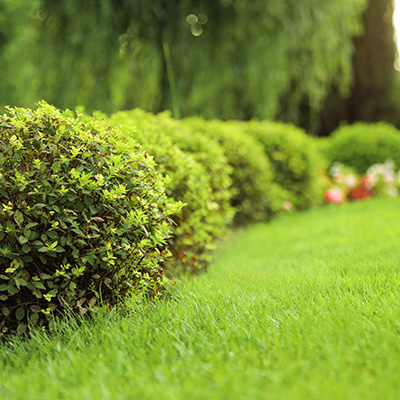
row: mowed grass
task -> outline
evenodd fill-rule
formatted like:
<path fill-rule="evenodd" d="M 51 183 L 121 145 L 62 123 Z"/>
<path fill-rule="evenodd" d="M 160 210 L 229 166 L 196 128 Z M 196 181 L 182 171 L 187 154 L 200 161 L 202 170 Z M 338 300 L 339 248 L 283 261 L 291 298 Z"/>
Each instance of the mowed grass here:
<path fill-rule="evenodd" d="M 132 307 L 132 312 L 125 316 L 101 315 L 90 324 L 77 325 L 71 322 L 62 326 L 58 334 L 51 336 L 39 334 L 26 341 L 17 340 L 10 345 L 0 345 L 0 399 L 80 399 L 334 399 L 398 399 L 400 391 L 400 199 L 370 201 L 331 207 L 282 218 L 268 225 L 256 225 L 247 230 L 235 233 L 218 254 L 208 274 L 180 283 L 174 300 L 154 306 Z"/>

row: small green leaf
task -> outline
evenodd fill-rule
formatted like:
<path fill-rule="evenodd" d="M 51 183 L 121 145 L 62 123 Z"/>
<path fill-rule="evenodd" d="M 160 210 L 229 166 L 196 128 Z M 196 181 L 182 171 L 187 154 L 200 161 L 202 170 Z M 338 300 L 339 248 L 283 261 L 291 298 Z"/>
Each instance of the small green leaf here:
<path fill-rule="evenodd" d="M 58 241 L 53 242 L 51 245 L 48 246 L 49 250 L 54 251 L 56 248 L 58 244 Z M 40 249 L 39 250 L 40 252 Z"/>
<path fill-rule="evenodd" d="M 19 321 L 20 321 L 24 318 L 25 314 L 25 309 L 23 307 L 19 307 L 16 311 L 15 314 L 16 319 Z"/>
<path fill-rule="evenodd" d="M 18 210 L 16 211 L 15 211 L 14 215 L 14 219 L 19 226 L 21 226 L 23 222 L 24 218 L 23 214 Z"/>
<path fill-rule="evenodd" d="M 27 284 L 27 283 L 24 279 L 20 278 L 15 278 L 15 283 L 18 289 L 20 289 L 20 286 L 26 286 Z"/>
<path fill-rule="evenodd" d="M 35 314 L 31 314 L 29 320 L 29 322 L 33 325 L 35 325 L 39 319 L 39 315 L 36 313 L 37 314 L 33 313 Z"/>
<path fill-rule="evenodd" d="M 25 245 L 22 247 L 22 251 L 26 254 L 30 252 L 31 251 L 31 247 L 29 245 Z"/>
<path fill-rule="evenodd" d="M 11 285 L 9 286 L 8 286 L 7 290 L 10 295 L 13 295 L 19 292 L 19 291 L 15 286 Z"/>
<path fill-rule="evenodd" d="M 56 240 L 58 239 L 58 235 L 56 231 L 48 231 L 47 234 L 50 238 Z"/>
<path fill-rule="evenodd" d="M 64 221 L 60 220 L 59 222 L 60 226 L 64 229 L 67 229 L 68 228 Z"/>
<path fill-rule="evenodd" d="M 23 262 L 27 264 L 31 263 L 33 260 L 33 258 L 29 255 L 25 255 L 27 256 L 22 257 Z"/>
<path fill-rule="evenodd" d="M 39 258 L 42 264 L 46 265 L 47 263 L 47 259 L 45 257 L 41 256 L 39 256 Z"/>
<path fill-rule="evenodd" d="M 16 259 L 11 262 L 9 269 L 8 267 L 5 272 L 8 273 L 12 273 L 17 270 L 20 266 L 21 264 L 20 259 Z"/>
<path fill-rule="evenodd" d="M 30 306 L 31 311 L 34 313 L 40 313 L 41 309 L 41 307 L 36 305 L 31 305 L 33 306 Z"/>
<path fill-rule="evenodd" d="M 28 242 L 28 238 L 26 238 L 26 237 L 22 235 L 18 237 L 18 241 L 22 244 L 24 244 Z"/>
<path fill-rule="evenodd" d="M 38 289 L 41 289 L 46 290 L 45 285 L 44 287 L 43 283 L 39 282 L 34 282 L 34 286 Z"/>
<path fill-rule="evenodd" d="M 27 328 L 27 325 L 25 324 L 19 324 L 17 328 L 17 333 L 20 335 L 24 334 Z"/>

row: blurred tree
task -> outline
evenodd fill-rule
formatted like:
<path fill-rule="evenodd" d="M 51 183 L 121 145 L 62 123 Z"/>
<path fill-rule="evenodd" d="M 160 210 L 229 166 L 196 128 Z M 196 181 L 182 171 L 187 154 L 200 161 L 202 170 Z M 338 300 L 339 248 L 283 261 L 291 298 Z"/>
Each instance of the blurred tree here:
<path fill-rule="evenodd" d="M 195 15 L 207 14 L 208 22 L 200 27 L 203 31 L 201 35 L 195 30 L 195 36 L 185 35 L 183 30 L 176 35 L 171 50 L 177 75 L 178 94 L 182 100 L 181 108 L 184 115 L 196 113 L 206 117 L 235 118 L 245 119 L 253 117 L 264 118 L 273 118 L 280 114 L 281 107 L 285 108 L 285 116 L 296 123 L 301 116 L 300 105 L 306 100 L 316 115 L 332 83 L 337 83 L 344 93 L 351 81 L 351 63 L 352 47 L 351 38 L 360 28 L 359 20 L 365 1 L 334 0 L 322 3 L 316 0 L 268 0 L 255 0 L 251 2 L 228 0 L 206 0 L 196 7 L 188 0 L 181 18 L 189 11 Z"/>
<path fill-rule="evenodd" d="M 325 3 L 318 0 L 207 0 L 113 0 L 69 1 L 42 0 L 29 26 L 36 31 L 29 36 L 35 43 L 26 54 L 29 62 L 21 65 L 19 69 L 34 68 L 35 72 L 31 85 L 22 92 L 26 103 L 42 98 L 62 108 L 83 105 L 89 110 L 98 109 L 108 112 L 140 106 L 149 111 L 172 109 L 183 116 L 201 114 L 207 118 L 240 119 L 278 117 L 298 123 L 302 120 L 306 108 L 311 119 L 318 117 L 322 105 L 333 84 L 344 94 L 351 83 L 352 37 L 361 29 L 360 19 L 366 0 L 331 0 Z M 15 0 L 30 9 L 30 0 Z"/>
<path fill-rule="evenodd" d="M 368 8 L 364 12 L 362 20 L 364 28 L 362 34 L 354 38 L 353 42 L 355 48 L 352 60 L 353 80 L 348 96 L 343 96 L 334 88 L 331 94 L 327 99 L 321 113 L 321 134 L 328 134 L 336 128 L 341 122 L 368 121 L 374 122 L 384 120 L 399 124 L 398 110 L 399 100 L 395 99 L 399 86 L 396 80 L 398 73 L 394 67 L 396 55 L 396 46 L 394 38 L 393 16 L 394 4 L 392 0 L 369 0 Z"/>
<path fill-rule="evenodd" d="M 29 57 L 35 30 L 35 26 L 31 22 L 35 16 L 37 10 L 37 6 L 40 0 L 33 0 L 28 3 L 26 0 L 0 0 L 0 69 L 1 73 L 0 86 L 0 105 L 14 105 L 23 104 L 27 100 L 25 96 L 26 90 L 30 85 L 34 69 L 34 67 Z"/>

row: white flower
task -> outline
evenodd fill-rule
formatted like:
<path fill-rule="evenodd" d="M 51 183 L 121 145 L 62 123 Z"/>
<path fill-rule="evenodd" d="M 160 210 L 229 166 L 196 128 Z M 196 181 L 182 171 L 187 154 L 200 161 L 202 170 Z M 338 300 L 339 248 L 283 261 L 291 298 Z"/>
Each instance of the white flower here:
<path fill-rule="evenodd" d="M 353 174 L 348 174 L 344 176 L 344 182 L 347 186 L 351 187 L 354 187 L 357 183 L 357 177 Z"/>

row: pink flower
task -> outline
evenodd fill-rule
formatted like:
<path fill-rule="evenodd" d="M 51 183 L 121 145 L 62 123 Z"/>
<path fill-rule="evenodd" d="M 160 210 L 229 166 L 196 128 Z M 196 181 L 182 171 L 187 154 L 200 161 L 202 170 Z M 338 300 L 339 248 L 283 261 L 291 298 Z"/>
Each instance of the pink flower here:
<path fill-rule="evenodd" d="M 291 210 L 293 206 L 293 203 L 289 201 L 285 201 L 283 204 L 283 209 L 287 211 Z"/>
<path fill-rule="evenodd" d="M 327 202 L 339 204 L 343 202 L 345 198 L 344 194 L 342 190 L 338 188 L 332 188 L 328 190 L 325 193 L 324 197 Z"/>
<path fill-rule="evenodd" d="M 375 179 L 370 175 L 365 175 L 362 179 L 361 184 L 367 188 L 370 189 L 372 188 L 375 182 Z"/>

